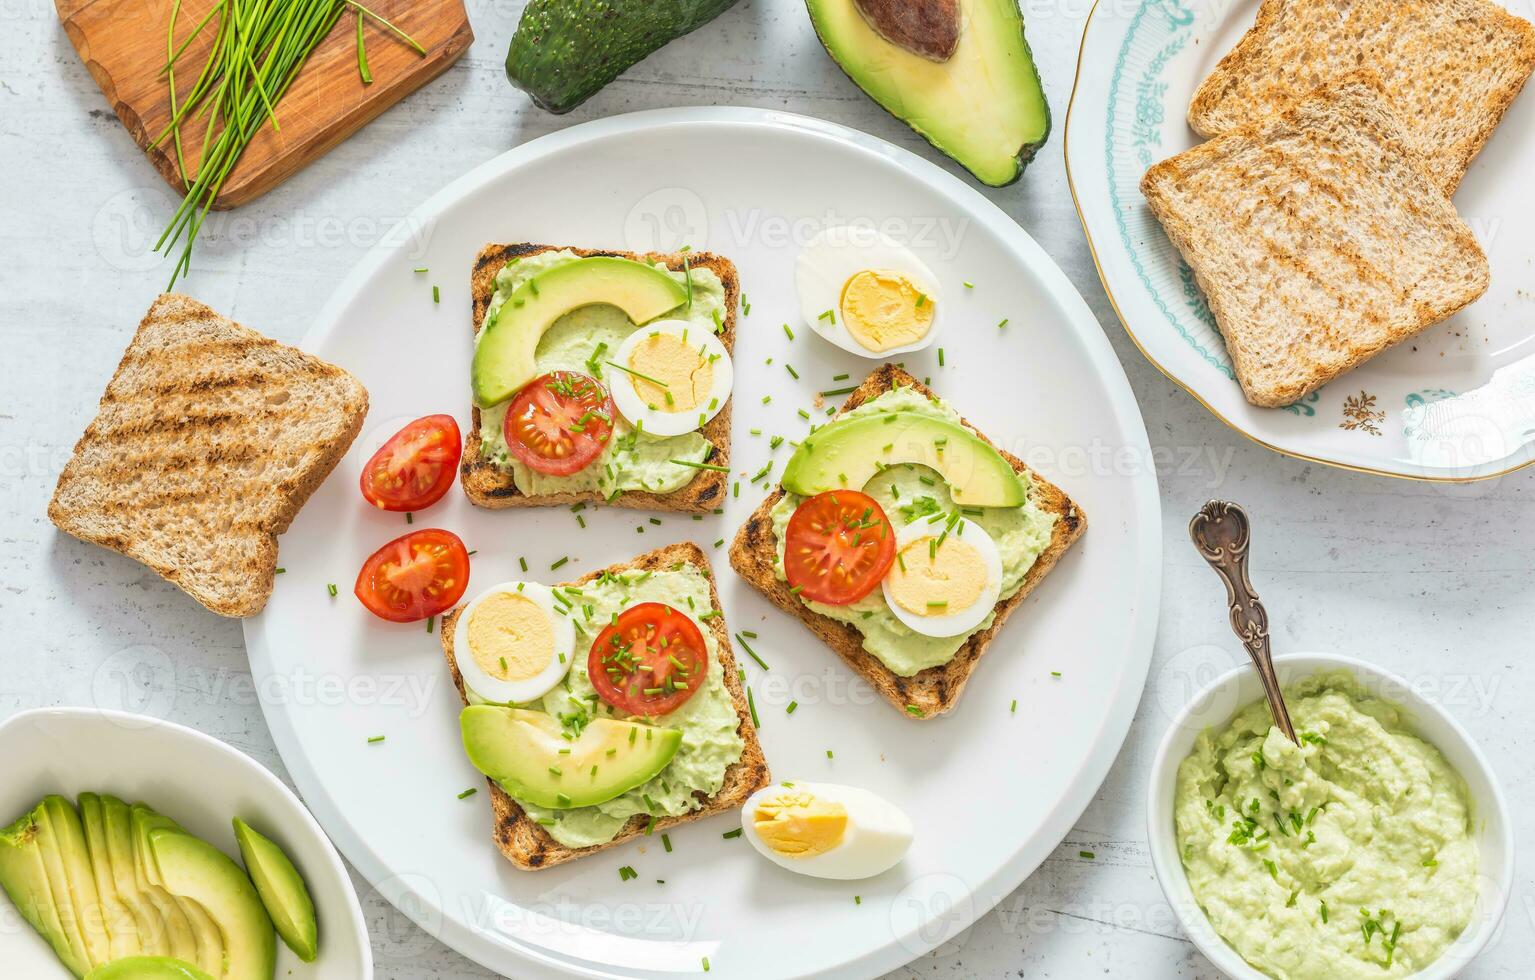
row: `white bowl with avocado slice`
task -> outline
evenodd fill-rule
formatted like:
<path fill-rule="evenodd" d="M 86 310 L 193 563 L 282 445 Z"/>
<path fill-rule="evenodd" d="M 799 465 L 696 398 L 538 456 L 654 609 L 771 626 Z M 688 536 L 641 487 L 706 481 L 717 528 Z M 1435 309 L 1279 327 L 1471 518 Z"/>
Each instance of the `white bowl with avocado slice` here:
<path fill-rule="evenodd" d="M 1219 969 L 1238 980 L 1358 976 L 1448 980 L 1462 972 L 1497 932 L 1513 886 L 1513 820 L 1493 767 L 1455 717 L 1424 692 L 1453 689 L 1442 675 L 1407 680 L 1353 658 L 1329 654 L 1292 654 L 1274 660 L 1298 742 L 1291 742 L 1273 725 L 1256 671 L 1245 664 L 1222 675 L 1194 696 L 1169 727 L 1152 765 L 1148 805 L 1149 844 L 1158 881 L 1189 938 Z"/>
<path fill-rule="evenodd" d="M 204 976 L 195 967 L 228 963 L 214 975 L 252 980 L 331 977 L 372 978 L 371 949 L 358 899 L 335 849 L 299 799 L 263 766 L 215 738 L 152 717 L 86 708 L 50 708 L 21 712 L 0 724 L 0 756 L 7 760 L 0 792 L 0 958 L 6 976 L 66 978 L 107 963 L 119 963 L 118 972 L 102 968 L 95 976 Z M 290 941 L 309 955 L 311 901 L 318 926 L 317 954 L 305 961 L 290 948 Z M 243 856 L 232 821 L 244 821 L 249 852 Z"/>

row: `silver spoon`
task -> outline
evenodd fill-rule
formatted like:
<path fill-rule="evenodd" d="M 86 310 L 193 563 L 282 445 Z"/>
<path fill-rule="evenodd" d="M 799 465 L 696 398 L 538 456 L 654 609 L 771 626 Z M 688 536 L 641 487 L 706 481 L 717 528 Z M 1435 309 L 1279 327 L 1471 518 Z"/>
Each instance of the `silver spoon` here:
<path fill-rule="evenodd" d="M 1261 680 L 1275 723 L 1290 740 L 1298 743 L 1273 666 L 1267 614 L 1250 581 L 1248 563 L 1251 532 L 1248 516 L 1243 508 L 1231 501 L 1210 500 L 1191 520 L 1189 530 L 1195 546 L 1221 579 L 1227 590 L 1230 621 L 1233 629 L 1251 658 Z"/>

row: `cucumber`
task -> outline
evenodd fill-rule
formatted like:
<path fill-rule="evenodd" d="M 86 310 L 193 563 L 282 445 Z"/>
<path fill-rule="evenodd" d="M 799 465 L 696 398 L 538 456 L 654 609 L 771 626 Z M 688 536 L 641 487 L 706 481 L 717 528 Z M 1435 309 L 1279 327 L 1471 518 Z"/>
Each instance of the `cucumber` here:
<path fill-rule="evenodd" d="M 565 113 L 579 105 L 633 65 L 671 41 L 699 28 L 735 4 L 738 0 L 529 0 L 510 44 L 506 62 L 507 76 L 513 85 L 528 93 L 535 105 L 554 113 Z"/>

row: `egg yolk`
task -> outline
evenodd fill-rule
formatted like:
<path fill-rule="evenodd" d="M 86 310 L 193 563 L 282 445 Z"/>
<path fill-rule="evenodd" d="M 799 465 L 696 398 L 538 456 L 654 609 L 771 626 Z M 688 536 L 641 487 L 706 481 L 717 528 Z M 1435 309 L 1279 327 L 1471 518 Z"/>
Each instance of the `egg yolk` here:
<path fill-rule="evenodd" d="M 670 412 L 692 412 L 708 399 L 713 389 L 714 367 L 711 360 L 676 335 L 657 332 L 646 338 L 634 347 L 628 365 L 634 374 L 629 375 L 637 394 L 645 404 L 656 410 Z"/>
<path fill-rule="evenodd" d="M 467 625 L 469 649 L 480 668 L 493 679 L 518 681 L 533 678 L 546 668 L 555 655 L 552 625 L 543 609 L 527 597 L 513 593 L 497 593 L 481 601 Z"/>
<path fill-rule="evenodd" d="M 887 582 L 889 597 L 904 610 L 918 615 L 937 616 L 968 608 L 980 598 L 987 585 L 987 566 L 980 552 L 954 535 L 947 536 L 941 542 L 937 535 L 916 539 L 901 550 L 896 565 L 891 569 Z"/>
<path fill-rule="evenodd" d="M 836 847 L 845 835 L 848 822 L 847 812 L 842 804 L 821 799 L 808 792 L 789 790 L 759 801 L 753 816 L 753 826 L 760 839 L 775 852 L 789 857 L 806 858 L 822 854 Z"/>
<path fill-rule="evenodd" d="M 840 304 L 844 324 L 857 343 L 873 352 L 881 352 L 920 341 L 931 329 L 936 305 L 910 280 L 896 272 L 880 270 L 863 270 L 851 277 L 843 286 Z"/>

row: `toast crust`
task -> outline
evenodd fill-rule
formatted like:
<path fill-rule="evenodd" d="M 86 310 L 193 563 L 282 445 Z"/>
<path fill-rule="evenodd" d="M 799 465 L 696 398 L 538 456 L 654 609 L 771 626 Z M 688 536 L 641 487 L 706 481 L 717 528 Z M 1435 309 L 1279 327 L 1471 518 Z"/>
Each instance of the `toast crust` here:
<path fill-rule="evenodd" d="M 1434 182 L 1374 73 L 1363 70 L 1324 86 L 1282 111 L 1231 131 L 1152 166 L 1143 177 L 1140 190 L 1168 236 L 1193 271 L 1224 338 L 1245 397 L 1256 406 L 1288 406 L 1392 346 L 1455 314 L 1485 293 L 1491 278 L 1487 260 L 1472 232 Z M 1260 273 L 1281 284 L 1314 281 L 1331 306 L 1278 316 L 1242 291 Z M 1377 266 L 1362 253 L 1361 241 L 1374 245 L 1387 239 L 1405 257 Z M 1240 210 L 1250 200 L 1285 216 L 1275 230 Z M 1426 250 L 1425 243 L 1437 248 L 1432 268 L 1411 276 L 1399 267 Z M 1347 270 L 1352 279 L 1320 276 L 1311 264 L 1325 261 Z M 1257 151 L 1265 157 L 1261 174 L 1248 160 Z M 1375 290 L 1361 299 L 1345 291 L 1346 287 Z M 1287 167 L 1308 179 L 1276 178 Z M 1397 224 L 1380 229 L 1386 207 Z M 1344 136 L 1358 140 L 1345 148 L 1331 145 Z M 1424 284 L 1429 271 L 1443 276 L 1444 282 Z M 1304 154 L 1297 147 L 1302 136 L 1312 139 Z M 1286 235 L 1302 244 L 1290 255 Z M 1357 146 L 1368 143 L 1373 159 Z"/>
<path fill-rule="evenodd" d="M 1058 516 L 1048 544 L 1029 570 L 1019 591 L 997 603 L 993 624 L 970 637 L 949 662 L 904 678 L 863 648 L 862 636 L 855 627 L 824 616 L 808 608 L 775 573 L 776 550 L 771 509 L 785 494 L 781 486 L 774 490 L 739 529 L 730 548 L 730 563 L 737 573 L 778 607 L 796 617 L 905 717 L 926 721 L 953 709 L 982 657 L 1012 612 L 1024 601 L 1086 530 L 1087 518 L 1061 489 L 1029 469 L 1021 460 L 1002 449 L 998 450 L 1014 469 L 1032 480 L 1031 498 L 1043 510 Z M 888 363 L 875 370 L 845 401 L 838 416 L 896 387 L 908 387 L 930 398 L 935 393 L 901 368 Z M 991 440 L 962 418 L 961 422 L 990 446 Z M 921 714 L 913 713 L 907 706 L 914 706 Z"/>
<path fill-rule="evenodd" d="M 740 721 L 738 731 L 744 742 L 742 757 L 727 768 L 721 789 L 696 810 L 688 814 L 656 818 L 651 834 L 741 806 L 753 792 L 771 783 L 771 774 L 754 726 L 731 645 L 729 632 L 723 615 L 712 617 L 703 624 L 715 634 L 725 685 Z M 643 814 L 633 816 L 610 842 L 574 850 L 554 840 L 543 827 L 528 817 L 524 811 L 493 779 L 487 778 L 494 820 L 493 836 L 499 850 L 512 863 L 523 870 L 540 870 L 603 851 L 644 835 L 650 820 Z M 610 573 L 670 570 L 680 562 L 692 563 L 701 569 L 709 580 L 711 601 L 714 609 L 722 609 L 711 563 L 703 551 L 690 542 L 681 542 L 643 554 L 630 561 L 588 574 L 569 584 L 578 586 Z M 467 705 L 464 685 L 453 651 L 457 619 L 465 606 L 460 606 L 441 618 L 440 641 L 455 687 Z"/>
<path fill-rule="evenodd" d="M 354 376 L 334 365 L 240 325 L 187 296 L 166 293 L 157 298 L 141 322 L 100 401 L 98 413 L 81 436 L 59 478 L 47 511 L 51 521 L 67 534 L 121 553 L 149 567 L 218 615 L 241 618 L 261 612 L 271 595 L 278 558 L 277 539 L 343 457 L 361 429 L 368 407 L 368 392 Z M 273 446 L 278 434 L 300 444 Z"/>
<path fill-rule="evenodd" d="M 1187 113 L 1189 126 L 1208 139 L 1255 121 L 1260 115 L 1286 108 L 1321 84 L 1337 80 L 1359 68 L 1377 67 L 1387 80 L 1387 95 L 1402 116 L 1428 172 L 1447 196 L 1451 196 L 1535 69 L 1535 26 L 1489 0 L 1355 0 L 1348 4 L 1361 50 L 1342 53 L 1311 50 L 1299 58 L 1284 42 L 1287 31 L 1294 35 L 1308 19 L 1298 10 L 1315 0 L 1263 0 L 1254 25 L 1198 87 Z M 1418 102 L 1451 100 L 1461 76 L 1452 78 L 1445 57 L 1461 60 L 1464 72 L 1481 84 L 1452 112 L 1425 111 Z M 1364 37 L 1385 38 L 1390 47 L 1372 52 L 1364 48 Z M 1501 59 L 1473 57 L 1496 42 Z M 1325 0 L 1318 8 L 1333 8 L 1333 0 Z"/>
<path fill-rule="evenodd" d="M 473 404 L 470 430 L 466 437 L 461 466 L 461 485 L 471 503 L 489 509 L 566 506 L 584 502 L 635 509 L 706 514 L 724 502 L 728 473 L 701 469 L 686 486 L 671 492 L 623 491 L 611 499 L 594 491 L 551 494 L 527 495 L 517 488 L 510 473 L 481 457 L 481 409 Z M 567 247 L 580 257 L 609 256 L 651 263 L 662 262 L 673 271 L 683 271 L 685 260 L 692 269 L 706 268 L 716 273 L 725 288 L 724 328 L 718 338 L 733 358 L 740 298 L 739 274 L 731 261 L 715 253 L 640 253 Z M 566 246 L 518 243 L 487 245 L 477 256 L 471 278 L 472 308 L 471 334 L 478 331 L 494 294 L 496 276 L 511 259 L 564 250 Z M 732 399 L 700 431 L 715 448 L 706 461 L 712 465 L 729 466 Z"/>

